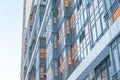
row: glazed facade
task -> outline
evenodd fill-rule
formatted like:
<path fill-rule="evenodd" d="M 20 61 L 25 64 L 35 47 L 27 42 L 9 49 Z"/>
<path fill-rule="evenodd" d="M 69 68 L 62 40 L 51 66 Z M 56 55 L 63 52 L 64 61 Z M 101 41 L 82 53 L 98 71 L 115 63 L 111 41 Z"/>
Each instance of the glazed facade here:
<path fill-rule="evenodd" d="M 24 3 L 23 32 L 22 47 L 21 76 L 21 80 L 119 80 L 120 78 L 120 0 L 32 0 L 30 8 L 26 7 L 29 3 L 26 3 L 30 1 L 25 0 Z"/>

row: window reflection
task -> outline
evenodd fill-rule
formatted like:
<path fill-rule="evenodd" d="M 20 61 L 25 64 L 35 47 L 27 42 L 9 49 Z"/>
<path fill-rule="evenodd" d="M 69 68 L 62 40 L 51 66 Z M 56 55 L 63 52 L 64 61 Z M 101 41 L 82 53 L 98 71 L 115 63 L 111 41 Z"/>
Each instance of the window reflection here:
<path fill-rule="evenodd" d="M 85 79 L 86 80 L 111 80 L 111 76 L 108 75 L 111 75 L 111 68 L 109 60 L 110 60 L 110 57 L 109 56 L 105 58 L 95 69 L 91 71 Z"/>
<path fill-rule="evenodd" d="M 101 27 L 100 18 L 96 21 L 97 33 L 98 37 L 99 37 L 102 31 L 101 32 Z"/>
<path fill-rule="evenodd" d="M 97 77 L 97 80 L 101 80 L 101 76 L 99 74 Z"/>
<path fill-rule="evenodd" d="M 113 56 L 115 68 L 115 72 L 119 71 L 120 69 L 118 65 L 119 65 L 119 57 L 116 45 L 113 49 L 112 47 Z"/>
<path fill-rule="evenodd" d="M 102 80 L 108 80 L 107 77 L 107 70 L 106 69 L 102 71 Z"/>
<path fill-rule="evenodd" d="M 96 32 L 95 26 L 93 26 L 92 30 L 92 34 L 93 42 L 95 42 L 97 37 Z"/>

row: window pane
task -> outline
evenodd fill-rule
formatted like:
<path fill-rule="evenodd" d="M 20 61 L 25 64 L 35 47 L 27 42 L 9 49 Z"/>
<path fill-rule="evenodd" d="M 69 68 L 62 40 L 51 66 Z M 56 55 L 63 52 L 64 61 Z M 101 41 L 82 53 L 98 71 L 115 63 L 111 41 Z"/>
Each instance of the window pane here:
<path fill-rule="evenodd" d="M 101 17 L 102 25 L 103 30 L 105 30 L 107 28 L 104 18 L 104 16 L 103 13 Z"/>
<path fill-rule="evenodd" d="M 81 14 L 81 23 L 83 27 L 84 22 L 83 18 L 83 14 Z"/>
<path fill-rule="evenodd" d="M 79 17 L 79 31 L 81 28 L 81 19 Z"/>
<path fill-rule="evenodd" d="M 93 5 L 91 5 L 90 8 L 90 17 L 93 13 Z"/>
<path fill-rule="evenodd" d="M 84 18 L 86 22 L 87 19 L 87 12 L 85 8 L 84 13 Z"/>
<path fill-rule="evenodd" d="M 112 5 L 113 4 L 115 0 L 111 0 Z"/>
<path fill-rule="evenodd" d="M 79 0 L 77 5 L 77 9 L 78 11 L 82 3 L 82 0 Z"/>
<path fill-rule="evenodd" d="M 84 40 L 85 36 L 85 30 L 83 30 L 79 38 L 80 39 L 80 43 Z"/>
<path fill-rule="evenodd" d="M 97 37 L 96 36 L 96 32 L 95 25 L 92 29 L 92 38 L 94 43 L 96 39 Z"/>
<path fill-rule="evenodd" d="M 120 53 L 120 43 L 118 43 L 119 55 Z"/>
<path fill-rule="evenodd" d="M 114 22 L 113 19 L 113 17 L 111 17 L 108 21 L 109 29 L 111 27 Z"/>
<path fill-rule="evenodd" d="M 102 80 L 108 80 L 107 71 L 106 69 L 102 71 Z"/>
<path fill-rule="evenodd" d="M 114 47 L 113 50 L 113 56 L 115 67 L 115 71 L 116 73 L 119 69 L 119 65 L 118 67 L 119 63 L 119 59 L 118 54 L 117 47 Z"/>
<path fill-rule="evenodd" d="M 82 61 L 84 58 L 84 54 L 82 50 L 81 57 Z"/>
<path fill-rule="evenodd" d="M 94 0 L 94 10 L 98 5 L 98 4 L 97 0 Z"/>
<path fill-rule="evenodd" d="M 106 2 L 107 11 L 110 7 L 110 0 L 105 0 Z"/>
<path fill-rule="evenodd" d="M 84 49 L 84 57 L 86 57 L 87 56 L 86 49 L 85 47 Z"/>
<path fill-rule="evenodd" d="M 93 80 L 95 76 L 95 74 L 93 70 L 89 75 L 89 80 Z"/>
<path fill-rule="evenodd" d="M 101 80 L 101 75 L 98 75 L 97 78 L 97 80 Z"/>
<path fill-rule="evenodd" d="M 88 44 L 87 48 L 87 52 L 89 55 L 90 49 L 90 44 Z"/>
<path fill-rule="evenodd" d="M 76 17 L 75 14 L 75 12 L 73 12 L 71 16 L 70 21 L 71 26 L 72 28 Z"/>
<path fill-rule="evenodd" d="M 102 31 L 101 32 L 101 27 L 100 18 L 96 21 L 97 33 L 98 37 L 99 37 Z"/>
<path fill-rule="evenodd" d="M 108 67 L 109 77 L 109 79 L 112 80 L 111 73 L 112 75 L 110 64 Z"/>

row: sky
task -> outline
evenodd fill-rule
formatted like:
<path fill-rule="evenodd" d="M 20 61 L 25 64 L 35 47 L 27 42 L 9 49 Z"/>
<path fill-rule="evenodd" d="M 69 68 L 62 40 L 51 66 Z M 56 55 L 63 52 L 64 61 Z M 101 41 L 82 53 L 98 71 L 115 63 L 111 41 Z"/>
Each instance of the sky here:
<path fill-rule="evenodd" d="M 21 45 L 22 39 L 20 38 L 22 38 L 21 34 L 22 36 L 22 26 L 23 10 L 23 0 L 0 0 L 0 80 L 20 80 L 20 72 L 21 56 Z"/>

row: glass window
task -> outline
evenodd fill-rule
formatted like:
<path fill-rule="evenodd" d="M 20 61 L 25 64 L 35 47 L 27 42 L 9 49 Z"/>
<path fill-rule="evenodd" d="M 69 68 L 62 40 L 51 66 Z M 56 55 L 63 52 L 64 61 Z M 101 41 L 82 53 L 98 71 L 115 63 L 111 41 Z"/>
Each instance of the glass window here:
<path fill-rule="evenodd" d="M 84 40 L 85 36 L 85 30 L 83 30 L 79 38 L 80 39 L 80 43 Z"/>
<path fill-rule="evenodd" d="M 95 76 L 95 72 L 93 70 L 89 75 L 89 80 L 93 80 Z"/>
<path fill-rule="evenodd" d="M 108 11 L 111 5 L 110 4 L 110 0 L 103 0 L 106 1 L 106 4 L 107 9 Z"/>
<path fill-rule="evenodd" d="M 65 35 L 64 30 L 64 22 L 60 28 L 59 33 L 58 46 L 59 47 L 61 47 L 63 42 L 64 42 L 64 33 Z M 64 45 L 64 44 L 63 43 L 63 45 Z"/>
<path fill-rule="evenodd" d="M 71 49 L 69 47 L 68 49 L 68 64 L 72 64 L 71 53 Z"/>
<path fill-rule="evenodd" d="M 77 7 L 77 9 L 78 11 L 82 3 L 82 0 L 78 0 Z"/>
<path fill-rule="evenodd" d="M 83 17 L 83 12 L 81 15 L 81 24 L 83 27 L 84 22 Z"/>
<path fill-rule="evenodd" d="M 79 32 L 79 25 L 77 21 L 76 26 L 76 36 Z"/>
<path fill-rule="evenodd" d="M 94 0 L 94 7 L 95 9 L 98 5 L 98 2 L 97 1 L 99 0 Z"/>
<path fill-rule="evenodd" d="M 73 61 L 71 62 L 74 62 L 77 55 L 76 53 L 77 51 L 77 44 L 75 42 L 72 48 L 72 59 Z"/>
<path fill-rule="evenodd" d="M 101 66 L 99 64 L 98 66 L 95 70 L 96 78 L 97 80 L 101 80 Z"/>
<path fill-rule="evenodd" d="M 70 22 L 71 26 L 72 28 L 73 26 L 73 24 L 75 20 L 75 13 L 73 12 L 71 16 Z"/>
<path fill-rule="evenodd" d="M 47 72 L 47 77 L 49 80 L 53 80 L 53 71 L 51 67 L 52 66 L 50 66 Z"/>
<path fill-rule="evenodd" d="M 90 16 L 93 15 L 94 9 L 92 4 L 90 7 Z"/>
<path fill-rule="evenodd" d="M 57 37 L 58 36 L 54 35 L 54 48 L 57 48 Z"/>
<path fill-rule="evenodd" d="M 104 15 L 102 14 L 101 16 L 102 28 L 104 31 L 107 27 L 107 26 L 104 19 Z"/>
<path fill-rule="evenodd" d="M 81 19 L 79 18 L 78 17 L 79 21 L 79 31 L 81 28 Z"/>
<path fill-rule="evenodd" d="M 92 15 L 90 19 L 91 21 L 91 22 L 92 27 L 95 22 L 94 15 Z"/>
<path fill-rule="evenodd" d="M 44 67 L 40 67 L 40 78 L 46 78 L 45 73 L 45 68 Z"/>
<path fill-rule="evenodd" d="M 102 5 L 100 9 L 99 7 L 100 11 L 100 15 L 101 13 L 106 14 L 102 11 L 104 11 L 104 9 Z"/>
<path fill-rule="evenodd" d="M 99 7 L 100 9 L 103 5 L 103 2 L 100 0 L 99 1 Z"/>
<path fill-rule="evenodd" d="M 60 63 L 59 72 L 61 75 L 62 80 L 65 80 L 66 78 L 66 71 L 67 73 L 66 69 L 67 71 L 66 66 L 66 50 L 64 50 L 61 55 L 59 61 L 60 59 Z"/>
<path fill-rule="evenodd" d="M 58 74 L 58 62 L 56 61 L 54 62 L 55 70 L 55 76 L 59 75 Z"/>
<path fill-rule="evenodd" d="M 98 6 L 95 10 L 95 15 L 99 14 L 98 11 Z"/>
<path fill-rule="evenodd" d="M 108 21 L 109 29 L 111 27 L 114 22 L 113 19 L 113 17 L 111 17 Z"/>
<path fill-rule="evenodd" d="M 93 42 L 95 42 L 97 38 L 95 26 L 93 26 L 92 31 L 92 36 Z"/>
<path fill-rule="evenodd" d="M 84 18 L 86 22 L 87 19 L 87 10 L 85 8 L 84 13 Z"/>
<path fill-rule="evenodd" d="M 88 44 L 87 47 L 87 52 L 89 55 L 90 49 L 90 44 Z"/>
<path fill-rule="evenodd" d="M 84 48 L 84 57 L 88 56 L 87 55 L 86 48 Z"/>
<path fill-rule="evenodd" d="M 110 65 L 109 64 L 108 69 L 109 79 L 112 80 L 111 74 L 112 74 Z"/>
<path fill-rule="evenodd" d="M 85 26 L 85 34 L 86 36 L 89 32 L 89 25 Z"/>
<path fill-rule="evenodd" d="M 84 54 L 82 50 L 81 57 L 82 61 L 84 58 Z"/>
<path fill-rule="evenodd" d="M 95 78 L 97 78 L 97 80 L 101 80 L 101 75 L 99 75 Z"/>
<path fill-rule="evenodd" d="M 69 24 L 69 20 L 66 20 L 66 33 L 69 34 L 70 34 L 70 29 Z"/>
<path fill-rule="evenodd" d="M 98 21 L 97 19 L 96 23 L 97 32 L 98 38 L 102 32 L 101 29 L 101 27 L 100 18 L 98 18 Z"/>
<path fill-rule="evenodd" d="M 109 76 L 110 75 L 111 75 L 110 71 L 109 71 L 111 67 L 110 66 L 110 61 L 109 63 L 110 59 L 109 56 L 105 58 L 93 71 L 91 71 L 87 77 L 88 77 L 88 80 L 112 80 Z M 109 69 L 108 70 L 108 68 L 109 68 Z M 110 79 L 108 79 L 108 78 L 109 78 Z M 85 78 L 85 80 L 86 80 L 86 79 Z"/>
<path fill-rule="evenodd" d="M 119 63 L 119 57 L 116 45 L 114 48 L 112 48 L 113 55 L 112 53 L 113 56 L 115 68 L 115 72 L 119 71 L 120 69 L 119 65 L 118 67 Z"/>
<path fill-rule="evenodd" d="M 58 13 L 59 15 L 62 8 L 61 1 L 58 6 Z"/>
<path fill-rule="evenodd" d="M 111 0 L 112 5 L 113 4 L 115 0 Z"/>
<path fill-rule="evenodd" d="M 119 55 L 120 53 L 120 43 L 118 43 Z"/>
<path fill-rule="evenodd" d="M 95 15 L 97 15 L 95 17 L 96 21 L 99 17 L 100 19 L 99 14 L 100 13 L 96 12 L 98 10 L 98 7 L 95 11 Z"/>
<path fill-rule="evenodd" d="M 108 80 L 107 71 L 106 69 L 102 71 L 102 80 Z"/>

